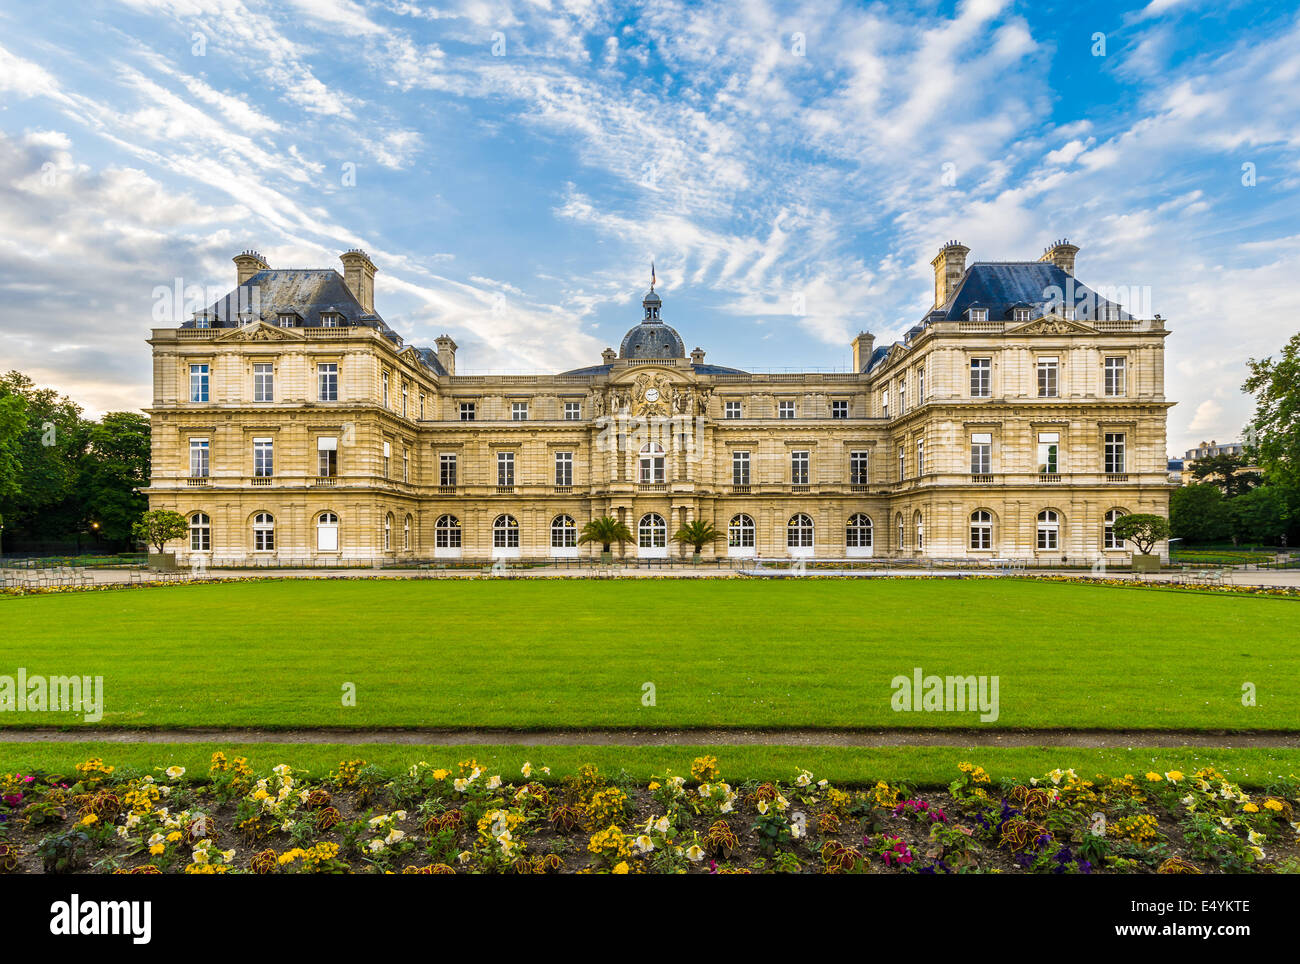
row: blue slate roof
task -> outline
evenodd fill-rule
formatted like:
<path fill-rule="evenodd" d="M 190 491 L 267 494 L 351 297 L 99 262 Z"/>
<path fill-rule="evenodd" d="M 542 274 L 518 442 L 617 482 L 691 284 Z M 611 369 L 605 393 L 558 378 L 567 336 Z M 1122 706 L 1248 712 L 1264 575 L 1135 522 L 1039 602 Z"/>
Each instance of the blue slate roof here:
<path fill-rule="evenodd" d="M 1013 307 L 1030 307 L 1034 318 L 1041 317 L 1054 298 L 1076 306 L 1076 318 L 1084 322 L 1100 317 L 1128 320 L 1133 317 L 1052 263 L 1037 261 L 1033 262 L 978 262 L 968 267 L 961 282 L 948 303 L 927 314 L 927 320 L 965 320 L 967 309 L 975 307 L 988 309 L 988 320 L 1013 320 Z M 1102 314 L 1105 308 L 1113 309 L 1113 313 Z"/>
<path fill-rule="evenodd" d="M 342 317 L 342 326 L 373 328 L 399 346 L 403 340 L 377 313 L 364 310 L 341 275 L 333 269 L 265 269 L 254 274 L 245 282 L 198 314 L 206 317 L 210 328 L 238 328 L 247 320 L 258 320 L 278 326 L 280 314 L 291 313 L 297 316 L 293 327 L 322 327 L 321 315 L 329 311 Z M 424 365 L 439 374 L 446 374 L 433 349 L 421 348 L 416 350 Z M 181 324 L 182 329 L 199 327 L 194 319 Z"/>
<path fill-rule="evenodd" d="M 691 367 L 696 375 L 737 374 L 750 374 L 744 370 L 711 364 L 693 364 Z M 602 364 L 558 373 L 564 375 L 593 377 L 608 374 L 614 366 Z"/>

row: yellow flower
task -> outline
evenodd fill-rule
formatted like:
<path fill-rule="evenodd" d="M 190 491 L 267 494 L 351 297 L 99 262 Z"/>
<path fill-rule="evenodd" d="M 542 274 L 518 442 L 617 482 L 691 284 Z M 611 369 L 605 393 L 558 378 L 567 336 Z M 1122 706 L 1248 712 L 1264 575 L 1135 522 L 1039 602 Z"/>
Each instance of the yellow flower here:
<path fill-rule="evenodd" d="M 1165 774 L 1166 779 L 1175 783 L 1182 781 L 1184 779 L 1184 775 L 1181 771 L 1173 770 Z"/>
<path fill-rule="evenodd" d="M 1259 813 L 1259 807 L 1253 803 L 1246 803 L 1243 807 L 1244 812 L 1251 813 Z"/>
<path fill-rule="evenodd" d="M 1145 776 L 1148 781 L 1153 782 L 1162 782 L 1163 778 L 1160 774 L 1153 772 L 1148 772 Z"/>
<path fill-rule="evenodd" d="M 98 818 L 96 814 L 90 813 L 85 816 L 81 821 L 81 825 L 91 825 L 97 822 Z"/>
<path fill-rule="evenodd" d="M 629 873 L 629 865 L 625 862 L 620 862 L 613 868 L 612 873 L 625 875 Z"/>
<path fill-rule="evenodd" d="M 163 853 L 165 849 L 165 844 L 160 843 L 150 846 L 149 850 L 152 855 L 159 855 Z"/>
<path fill-rule="evenodd" d="M 1266 800 L 1264 804 L 1265 808 L 1276 812 L 1280 812 L 1284 809 L 1282 802 L 1271 798 Z"/>

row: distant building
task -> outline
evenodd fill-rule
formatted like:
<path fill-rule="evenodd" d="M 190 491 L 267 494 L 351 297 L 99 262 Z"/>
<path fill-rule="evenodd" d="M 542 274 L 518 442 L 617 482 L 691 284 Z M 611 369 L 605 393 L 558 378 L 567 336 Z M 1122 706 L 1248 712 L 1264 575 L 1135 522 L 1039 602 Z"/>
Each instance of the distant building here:
<path fill-rule="evenodd" d="M 1192 468 L 1198 460 L 1224 455 L 1245 456 L 1245 445 L 1241 442 L 1218 443 L 1215 439 L 1208 442 L 1203 441 L 1195 448 L 1186 450 L 1183 459 L 1173 459 L 1169 462 L 1171 483 L 1183 485 L 1191 484 L 1197 481 Z M 1251 464 L 1242 466 L 1235 474 L 1259 473 L 1259 466 Z M 1179 467 L 1176 475 L 1174 468 L 1175 462 Z"/>

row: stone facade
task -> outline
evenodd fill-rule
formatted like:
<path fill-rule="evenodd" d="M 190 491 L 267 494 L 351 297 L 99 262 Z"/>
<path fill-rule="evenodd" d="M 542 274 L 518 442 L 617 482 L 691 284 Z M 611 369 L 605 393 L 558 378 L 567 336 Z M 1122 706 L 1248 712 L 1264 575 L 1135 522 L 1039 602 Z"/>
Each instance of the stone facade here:
<path fill-rule="evenodd" d="M 1079 285 L 1066 304 L 1043 292 L 1062 280 L 1072 287 L 1075 247 L 1062 241 L 1037 261 L 965 265 L 966 249 L 952 241 L 937 256 L 935 306 L 899 343 L 877 348 L 870 333 L 854 339 L 854 371 L 834 374 L 757 374 L 706 363 L 702 349 L 687 354 L 653 287 L 643 302 L 643 319 L 599 365 L 549 376 L 457 376 L 454 340 L 444 335 L 433 350 L 408 346 L 373 311 L 374 267 L 362 251 L 344 254 L 345 271 L 275 271 L 252 251 L 237 256 L 239 286 L 229 297 L 179 328 L 154 329 L 153 478 L 148 492 L 151 508 L 175 509 L 192 519 L 191 538 L 177 548 L 181 560 L 215 565 L 348 563 L 596 556 L 599 545 L 574 546 L 576 532 L 593 517 L 615 515 L 638 535 L 627 556 L 674 557 L 691 551 L 670 538 L 681 524 L 702 518 L 728 536 L 704 556 L 1019 558 L 1044 562 L 1128 559 L 1128 549 L 1107 545 L 1107 512 L 1168 512 L 1162 320 L 1132 318 Z"/>

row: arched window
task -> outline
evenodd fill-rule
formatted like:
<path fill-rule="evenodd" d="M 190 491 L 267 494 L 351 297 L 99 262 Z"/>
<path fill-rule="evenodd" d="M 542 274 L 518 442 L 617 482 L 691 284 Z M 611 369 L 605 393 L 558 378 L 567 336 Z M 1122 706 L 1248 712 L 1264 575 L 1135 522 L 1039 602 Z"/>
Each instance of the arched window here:
<path fill-rule="evenodd" d="M 383 547 L 384 551 L 390 551 L 392 542 L 393 515 L 390 513 L 385 515 L 383 531 Z"/>
<path fill-rule="evenodd" d="M 189 519 L 190 527 L 191 551 L 211 551 L 211 539 L 210 520 L 209 516 L 202 512 L 196 512 Z"/>
<path fill-rule="evenodd" d="M 551 548 L 573 548 L 577 546 L 577 529 L 575 519 L 565 514 L 553 518 L 551 525 Z"/>
<path fill-rule="evenodd" d="M 1040 512 L 1037 517 L 1037 549 L 1042 550 L 1055 550 L 1059 548 L 1059 538 L 1060 520 L 1059 515 L 1056 511 L 1048 509 Z"/>
<path fill-rule="evenodd" d="M 273 551 L 275 547 L 274 518 L 271 514 L 263 512 L 255 515 L 253 522 L 254 551 Z"/>
<path fill-rule="evenodd" d="M 922 513 L 919 510 L 914 513 L 915 546 L 918 551 L 923 550 L 924 546 L 924 525 Z"/>
<path fill-rule="evenodd" d="M 520 544 L 518 522 L 514 517 L 507 515 L 500 515 L 493 521 L 493 548 L 518 548 Z"/>
<path fill-rule="evenodd" d="M 412 516 L 408 514 L 404 517 L 403 532 L 403 549 L 408 551 L 411 547 Z"/>
<path fill-rule="evenodd" d="M 665 466 L 666 462 L 665 451 L 662 445 L 654 442 L 649 442 L 640 449 L 640 469 L 639 480 L 641 484 L 661 483 L 665 482 Z"/>
<path fill-rule="evenodd" d="M 901 513 L 896 513 L 897 549 L 902 550 L 905 546 L 905 535 L 904 522 Z"/>
<path fill-rule="evenodd" d="M 638 528 L 638 547 L 642 549 L 652 549 L 665 548 L 667 542 L 666 523 L 663 517 L 656 513 L 649 513 L 641 518 Z"/>
<path fill-rule="evenodd" d="M 338 516 L 332 512 L 327 511 L 320 514 L 317 520 L 317 545 L 318 551 L 333 552 L 338 550 L 338 529 L 339 523 Z"/>
<path fill-rule="evenodd" d="M 850 516 L 846 528 L 846 547 L 853 549 L 871 548 L 873 544 L 873 523 L 869 517 L 861 512 Z"/>
<path fill-rule="evenodd" d="M 811 517 L 803 513 L 798 513 L 791 518 L 787 525 L 787 548 L 812 548 L 814 544 L 814 525 Z"/>
<path fill-rule="evenodd" d="M 970 516 L 970 549 L 975 550 L 988 550 L 992 548 L 992 514 L 985 510 L 977 510 Z"/>
<path fill-rule="evenodd" d="M 1127 513 L 1120 509 L 1111 509 L 1104 515 L 1103 548 L 1109 550 L 1122 550 L 1124 546 L 1124 540 L 1118 539 L 1114 531 L 1114 523 Z"/>
<path fill-rule="evenodd" d="M 751 548 L 755 546 L 755 535 L 756 529 L 754 521 L 749 515 L 741 513 L 732 517 L 728 527 L 728 548 Z"/>
<path fill-rule="evenodd" d="M 436 519 L 435 530 L 435 547 L 441 549 L 454 548 L 458 550 L 461 546 L 461 526 L 459 521 L 454 515 L 445 514 Z"/>

